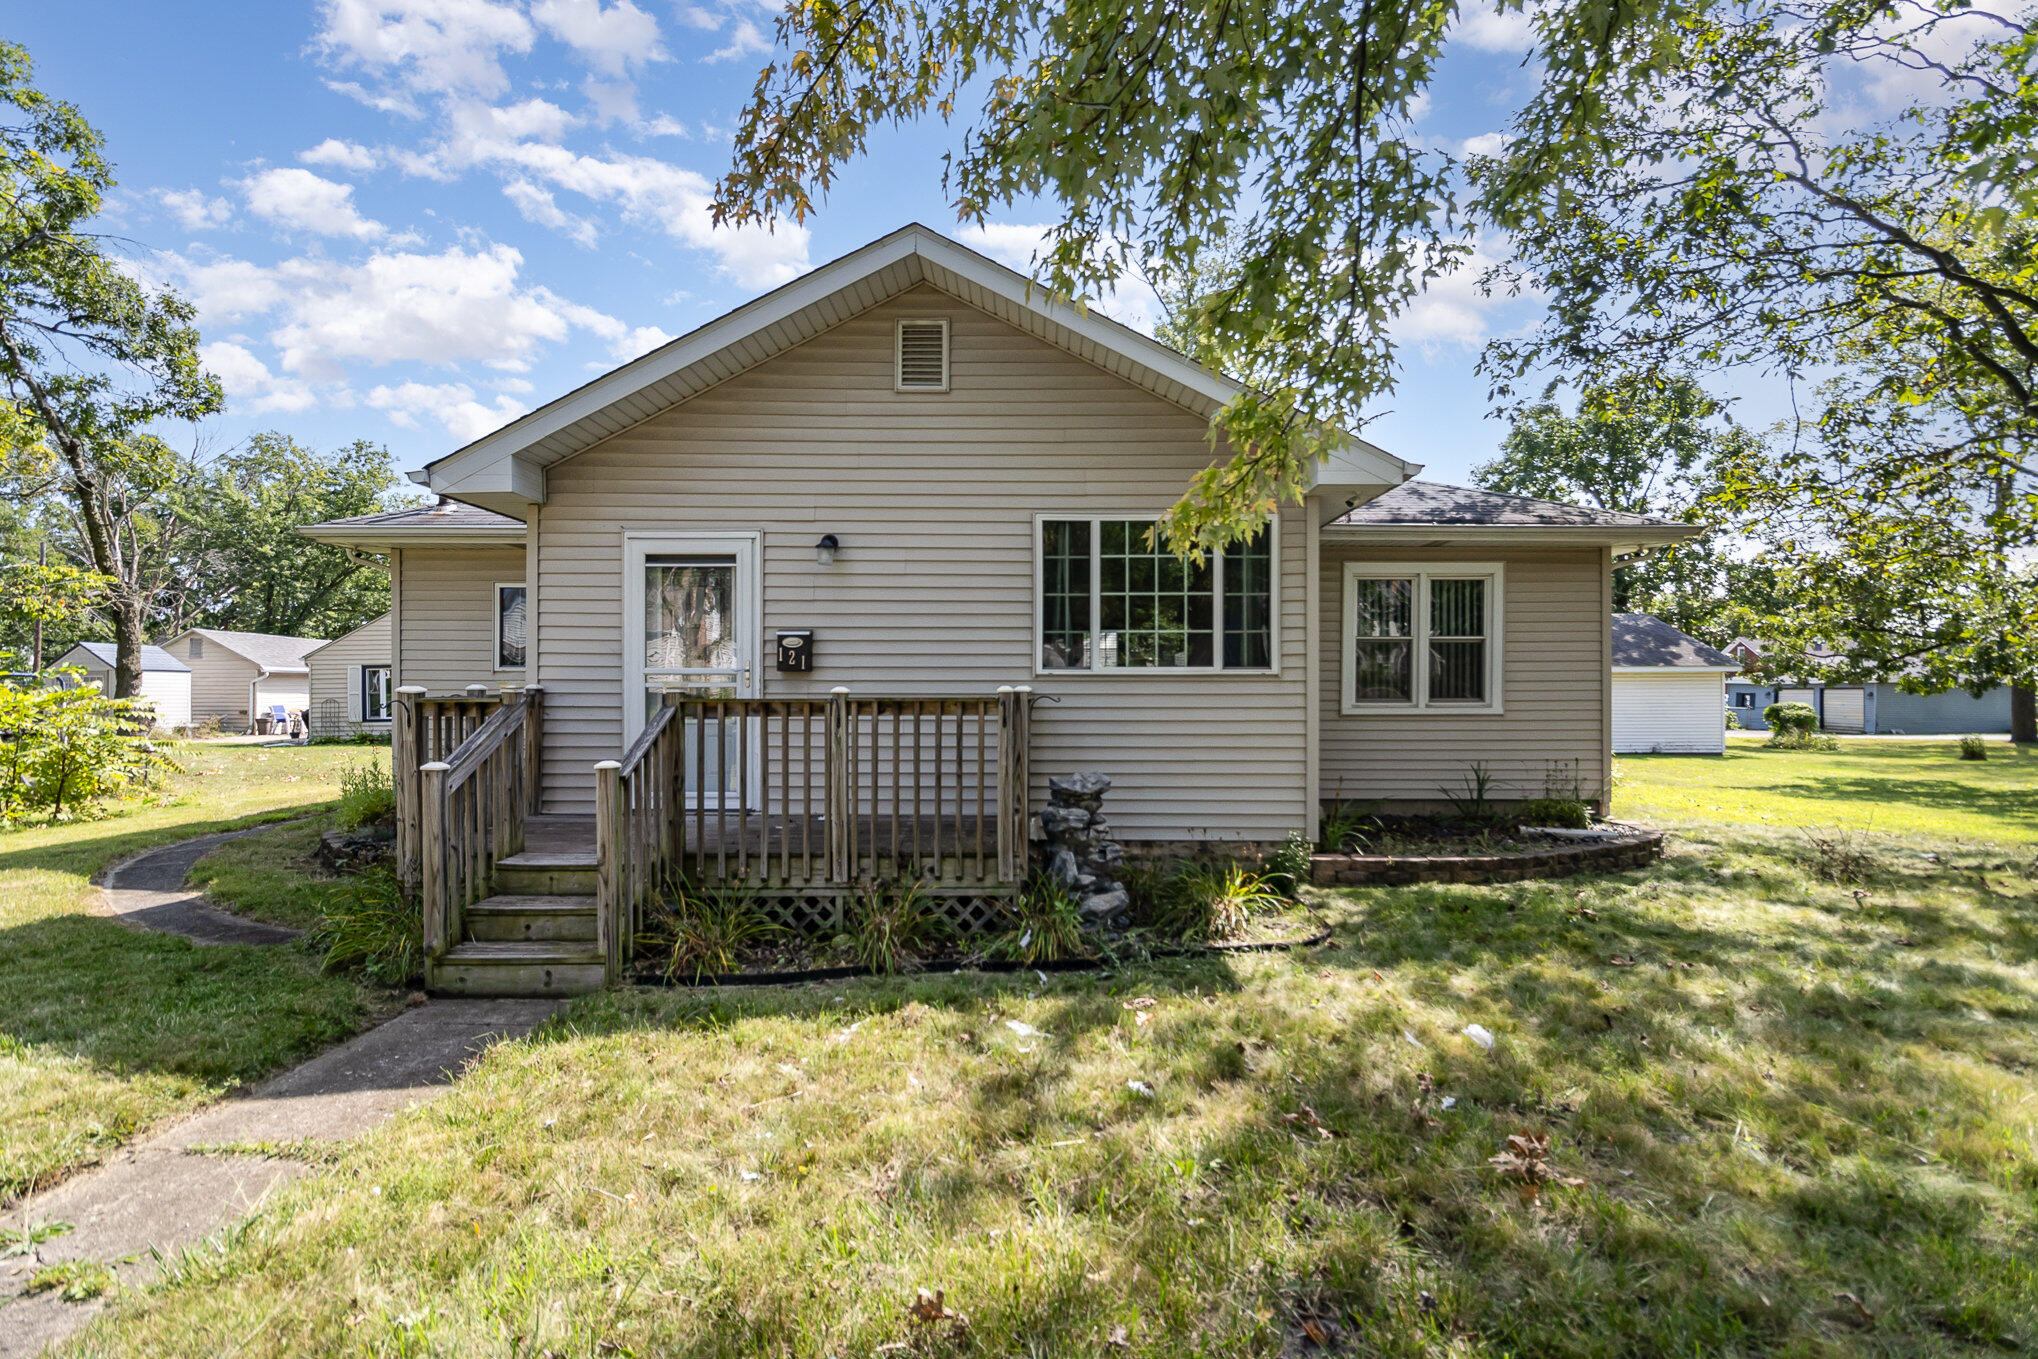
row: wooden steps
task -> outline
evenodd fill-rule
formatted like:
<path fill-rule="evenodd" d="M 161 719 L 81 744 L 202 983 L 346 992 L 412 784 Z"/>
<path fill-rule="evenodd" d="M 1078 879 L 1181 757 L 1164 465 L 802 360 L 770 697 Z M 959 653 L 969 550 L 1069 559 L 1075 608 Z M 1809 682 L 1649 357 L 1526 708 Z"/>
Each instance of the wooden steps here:
<path fill-rule="evenodd" d="M 491 896 L 465 910 L 466 939 L 477 942 L 577 942 L 592 946 L 596 938 L 594 897 L 581 895 L 504 895 Z"/>
<path fill-rule="evenodd" d="M 429 989 L 441 994 L 502 997 L 572 995 L 598 990 L 605 984 L 604 961 L 596 945 L 596 870 L 592 818 L 533 816 L 527 821 L 524 850 L 496 861 L 488 880 L 494 893 L 462 911 L 462 938 L 429 969 Z"/>
<path fill-rule="evenodd" d="M 490 997 L 572 995 L 599 990 L 605 983 L 603 958 L 591 944 L 568 942 L 467 942 L 454 946 L 432 968 L 431 989 L 440 994 Z"/>

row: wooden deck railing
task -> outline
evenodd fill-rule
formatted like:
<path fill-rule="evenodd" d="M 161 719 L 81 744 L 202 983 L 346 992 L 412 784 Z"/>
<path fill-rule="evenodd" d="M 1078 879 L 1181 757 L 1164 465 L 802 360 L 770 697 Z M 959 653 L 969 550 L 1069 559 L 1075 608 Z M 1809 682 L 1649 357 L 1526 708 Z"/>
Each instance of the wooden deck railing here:
<path fill-rule="evenodd" d="M 399 876 L 407 890 L 415 892 L 421 887 L 422 816 L 419 771 L 428 763 L 450 761 L 455 751 L 504 705 L 504 693 L 488 693 L 478 684 L 459 694 L 430 695 L 422 685 L 398 688 L 393 706 L 392 772 L 397 806 L 396 850 Z M 542 689 L 532 685 L 514 695 L 525 705 L 524 731 L 526 751 L 525 783 L 530 811 L 536 812 L 541 793 Z"/>
<path fill-rule="evenodd" d="M 399 699 L 398 768 L 400 853 L 406 812 L 414 809 L 417 820 L 414 845 L 427 956 L 435 958 L 460 940 L 464 909 L 491 894 L 496 861 L 522 849 L 526 820 L 534 807 L 542 692 L 534 688 L 487 702 L 492 711 L 469 731 L 467 725 L 477 713 L 474 699 L 435 701 L 408 694 L 410 719 Z M 404 778 L 406 763 L 421 754 L 437 756 L 416 765 L 414 778 Z M 463 730 L 467 734 L 448 750 L 444 744 Z"/>
<path fill-rule="evenodd" d="M 597 943 L 611 981 L 633 953 L 645 902 L 663 887 L 676 857 L 680 833 L 678 818 L 683 806 L 679 761 L 683 735 L 673 707 L 661 707 L 619 760 L 596 764 Z"/>

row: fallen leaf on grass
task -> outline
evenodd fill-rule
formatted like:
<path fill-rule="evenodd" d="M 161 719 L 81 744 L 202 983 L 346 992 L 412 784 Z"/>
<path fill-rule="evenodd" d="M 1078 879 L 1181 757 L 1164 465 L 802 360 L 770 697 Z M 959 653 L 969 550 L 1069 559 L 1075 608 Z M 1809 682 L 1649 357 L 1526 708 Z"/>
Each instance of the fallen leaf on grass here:
<path fill-rule="evenodd" d="M 1853 1319 L 1863 1324 L 1873 1323 L 1877 1318 L 1877 1314 L 1866 1307 L 1858 1296 L 1850 1292 L 1840 1292 L 1835 1295 L 1837 1301 L 1849 1305 L 1853 1313 Z"/>
<path fill-rule="evenodd" d="M 967 1333 L 969 1325 L 966 1315 L 945 1305 L 945 1291 L 920 1289 L 914 1302 L 909 1309 L 909 1315 L 916 1323 L 931 1325 L 946 1323 L 950 1326 L 952 1335 L 958 1339 Z"/>
<path fill-rule="evenodd" d="M 1631 956 L 1623 955 L 1614 955 L 1608 961 L 1610 965 L 1619 967 L 1637 966 L 1637 960 Z"/>
<path fill-rule="evenodd" d="M 1552 1139 L 1548 1133 L 1523 1130 L 1510 1135 L 1506 1140 L 1507 1150 L 1488 1159 L 1504 1179 L 1513 1181 L 1526 1204 L 1535 1202 L 1545 1184 L 1555 1184 L 1567 1187 L 1582 1187 L 1586 1182 L 1581 1178 L 1565 1175 L 1547 1162 Z"/>
<path fill-rule="evenodd" d="M 1313 1107 L 1305 1104 L 1297 1112 L 1280 1115 L 1283 1122 L 1295 1127 L 1312 1131 L 1321 1139 L 1328 1140 L 1334 1137 L 1334 1132 L 1323 1124 Z"/>
<path fill-rule="evenodd" d="M 1127 1328 L 1121 1324 L 1113 1327 L 1107 1338 L 1106 1344 L 1113 1348 L 1126 1348 L 1129 1343 Z"/>

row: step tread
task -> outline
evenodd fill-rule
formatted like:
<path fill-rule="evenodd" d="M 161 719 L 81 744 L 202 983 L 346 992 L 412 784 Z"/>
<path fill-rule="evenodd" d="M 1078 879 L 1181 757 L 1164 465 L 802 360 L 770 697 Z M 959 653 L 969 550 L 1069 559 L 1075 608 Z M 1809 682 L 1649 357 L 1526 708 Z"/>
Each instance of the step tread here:
<path fill-rule="evenodd" d="M 499 894 L 484 899 L 466 908 L 466 914 L 592 914 L 596 908 L 593 894 Z"/>
<path fill-rule="evenodd" d="M 598 948 L 572 941 L 463 941 L 447 951 L 441 961 L 445 963 L 485 964 L 490 963 L 520 964 L 535 963 L 571 964 L 602 964 L 605 958 Z"/>
<path fill-rule="evenodd" d="M 592 848 L 584 851 L 564 850 L 524 851 L 498 859 L 498 865 L 515 868 L 556 869 L 590 869 L 597 866 L 597 856 Z"/>

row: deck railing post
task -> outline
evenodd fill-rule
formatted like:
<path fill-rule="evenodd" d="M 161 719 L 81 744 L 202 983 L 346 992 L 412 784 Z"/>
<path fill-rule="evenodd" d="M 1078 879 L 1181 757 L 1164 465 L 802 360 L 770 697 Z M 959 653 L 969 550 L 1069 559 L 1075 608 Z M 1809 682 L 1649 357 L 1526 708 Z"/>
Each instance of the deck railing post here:
<path fill-rule="evenodd" d="M 417 792 L 421 812 L 420 825 L 421 908 L 425 951 L 428 958 L 435 960 L 456 941 L 451 936 L 447 854 L 446 777 L 450 767 L 441 760 L 424 764 L 418 769 Z"/>
<path fill-rule="evenodd" d="M 619 761 L 605 760 L 594 765 L 596 780 L 595 790 L 597 875 L 596 912 L 597 948 L 604 961 L 605 980 L 613 983 L 620 968 L 620 946 L 624 843 L 623 811 Z"/>
<path fill-rule="evenodd" d="M 998 719 L 996 828 L 999 882 L 1010 883 L 1018 880 L 1014 832 L 1014 784 L 1015 690 L 1008 685 L 997 688 Z"/>
<path fill-rule="evenodd" d="M 824 766 L 825 800 L 824 823 L 829 881 L 833 885 L 847 885 L 853 880 L 853 794 L 850 785 L 850 746 L 851 736 L 847 687 L 837 686 L 829 691 Z"/>
<path fill-rule="evenodd" d="M 538 815 L 542 808 L 543 726 L 543 703 L 544 691 L 541 686 L 531 685 L 523 691 L 525 708 L 524 725 L 524 781 L 528 815 Z"/>
<path fill-rule="evenodd" d="M 1016 861 L 1014 881 L 1023 880 L 1030 865 L 1030 733 L 1033 691 L 1029 685 L 1018 685 L 1013 689 L 1013 837 Z"/>
<path fill-rule="evenodd" d="M 423 686 L 402 686 L 396 692 L 392 749 L 392 776 L 397 812 L 397 860 L 399 879 L 406 892 L 420 891 L 420 839 L 421 829 L 418 772 L 424 762 L 425 725 L 418 707 L 426 691 Z"/>

